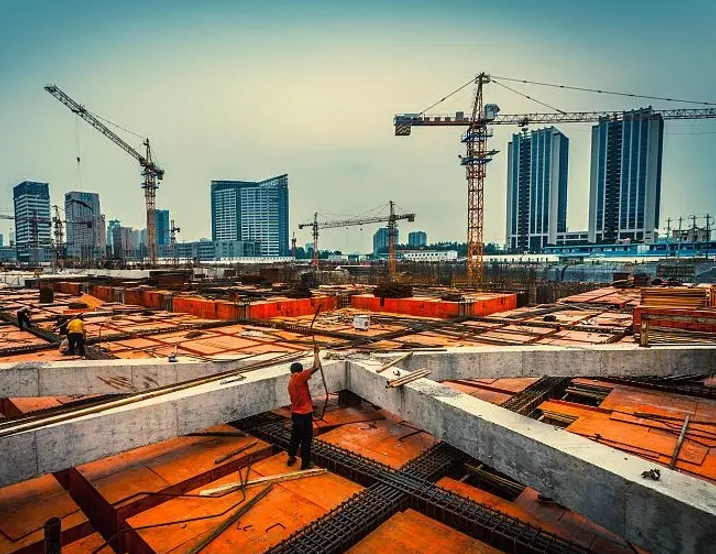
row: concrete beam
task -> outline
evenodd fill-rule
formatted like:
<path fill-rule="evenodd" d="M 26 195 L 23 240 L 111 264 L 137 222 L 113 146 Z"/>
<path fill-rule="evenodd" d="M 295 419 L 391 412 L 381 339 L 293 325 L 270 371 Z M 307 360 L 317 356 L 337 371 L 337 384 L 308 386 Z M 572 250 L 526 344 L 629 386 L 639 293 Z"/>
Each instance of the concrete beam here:
<path fill-rule="evenodd" d="M 347 386 L 353 392 L 416 425 L 470 455 L 554 499 L 568 508 L 589 518 L 617 534 L 655 554 L 680 553 L 697 554 L 710 551 L 716 543 L 716 486 L 578 436 L 461 393 L 427 379 L 422 379 L 401 387 L 387 389 L 384 384 L 390 376 L 375 373 L 378 363 L 351 363 L 346 371 Z M 654 467 L 660 467 L 661 478 L 658 482 L 642 478 L 641 473 Z"/>
<path fill-rule="evenodd" d="M 529 377 L 541 377 L 545 376 L 566 377 L 634 376 L 709 373 L 716 367 L 716 347 L 706 346 L 670 346 L 643 348 L 633 345 L 591 345 L 579 348 L 541 346 L 466 348 L 454 348 L 441 352 L 416 352 L 411 358 L 397 365 L 409 371 L 426 368 L 431 371 L 430 379 L 437 381 L 460 379 Z M 398 357 L 400 353 L 385 356 L 385 361 Z"/>
<path fill-rule="evenodd" d="M 78 418 L 0 438 L 0 487 L 99 459 L 132 449 L 205 429 L 212 426 L 241 419 L 289 404 L 287 388 L 289 376 L 289 363 L 246 373 L 244 380 L 222 385 L 216 382 L 94 413 Z M 325 363 L 324 370 L 329 392 L 345 389 L 345 362 Z M 323 395 L 323 385 L 319 374 L 314 376 L 309 383 L 314 396 Z"/>
<path fill-rule="evenodd" d="M 211 375 L 224 371 L 242 368 L 258 362 L 271 359 L 275 353 L 231 361 L 197 361 L 196 359 L 180 357 L 176 363 L 171 363 L 165 358 L 141 360 L 124 359 L 116 360 L 77 360 L 65 361 L 8 363 L 0 364 L 0 397 L 22 397 L 65 396 L 97 394 L 125 394 L 142 392 L 156 388 Z"/>

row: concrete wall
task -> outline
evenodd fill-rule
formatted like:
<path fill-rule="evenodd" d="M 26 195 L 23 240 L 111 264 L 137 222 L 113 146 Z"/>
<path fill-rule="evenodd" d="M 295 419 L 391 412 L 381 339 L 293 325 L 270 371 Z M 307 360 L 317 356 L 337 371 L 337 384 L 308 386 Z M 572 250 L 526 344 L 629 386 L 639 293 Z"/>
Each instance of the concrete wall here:
<path fill-rule="evenodd" d="M 29 362 L 0 364 L 0 397 L 24 397 L 65 396 L 99 394 L 124 394 L 141 392 L 247 366 L 273 358 L 273 353 L 229 362 L 213 362 L 197 361 L 190 358 L 179 358 L 177 363 L 169 363 L 167 358 L 144 360 L 82 360 L 47 362 Z"/>
<path fill-rule="evenodd" d="M 566 377 L 632 376 L 710 373 L 716 365 L 716 347 L 705 346 L 701 347 L 661 347 L 641 348 L 630 345 L 591 345 L 583 348 L 556 347 L 546 346 L 466 348 L 448 349 L 444 352 L 429 352 L 417 353 L 397 366 L 410 371 L 425 368 L 431 370 L 430 379 L 437 381 L 460 379 L 557 376 Z M 394 359 L 402 354 L 397 353 L 384 360 Z"/>
<path fill-rule="evenodd" d="M 349 363 L 347 371 L 347 386 L 351 391 L 397 415 L 524 484 L 530 486 L 654 554 L 681 553 L 699 554 L 710 551 L 716 543 L 716 487 L 709 483 L 663 468 L 661 481 L 642 479 L 641 473 L 657 466 L 650 462 L 569 433 L 453 390 L 427 379 L 422 379 L 399 388 L 385 388 L 387 377 L 373 371 L 379 364 Z"/>
<path fill-rule="evenodd" d="M 241 419 L 289 404 L 287 388 L 289 373 L 289 364 L 248 372 L 245 380 L 222 385 L 216 382 L 118 407 L 90 413 L 85 416 L 44 426 L 40 428 L 0 437 L 0 487 L 96 460 L 135 448 L 159 442 L 177 436 L 200 431 L 212 426 Z M 323 365 L 329 391 L 333 392 L 345 389 L 345 362 L 336 362 Z M 313 396 L 323 395 L 323 386 L 319 375 L 315 375 L 309 382 Z"/>

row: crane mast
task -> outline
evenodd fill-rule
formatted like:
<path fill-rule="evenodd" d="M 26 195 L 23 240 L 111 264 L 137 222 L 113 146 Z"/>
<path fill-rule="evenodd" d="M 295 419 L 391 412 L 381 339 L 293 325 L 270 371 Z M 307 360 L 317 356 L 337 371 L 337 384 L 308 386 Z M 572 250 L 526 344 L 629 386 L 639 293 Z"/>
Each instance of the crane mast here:
<path fill-rule="evenodd" d="M 487 165 L 498 151 L 488 149 L 488 139 L 492 136 L 490 125 L 516 125 L 524 128 L 530 124 L 579 123 L 597 123 L 605 120 L 618 121 L 628 118 L 676 120 L 716 119 L 716 108 L 680 109 L 658 110 L 651 109 L 641 112 L 590 111 L 516 114 L 500 114 L 497 105 L 484 103 L 484 85 L 491 82 L 490 75 L 481 72 L 475 79 L 476 90 L 471 112 L 467 117 L 463 111 L 448 115 L 442 114 L 438 115 L 421 113 L 409 114 L 399 114 L 394 117 L 395 136 L 409 136 L 413 127 L 468 127 L 461 140 L 466 146 L 466 154 L 459 157 L 461 165 L 465 166 L 468 192 L 467 203 L 467 284 L 473 285 L 484 277 L 483 251 L 484 247 L 484 187 Z"/>
<path fill-rule="evenodd" d="M 314 213 L 314 217 L 313 222 L 298 224 L 299 230 L 311 226 L 314 246 L 313 259 L 313 266 L 316 270 L 319 264 L 318 249 L 318 245 L 319 229 L 339 228 L 369 224 L 387 222 L 389 231 L 389 273 L 392 280 L 395 273 L 395 238 L 397 225 L 397 221 L 402 220 L 414 221 L 416 216 L 414 213 L 404 214 L 395 214 L 395 203 L 391 201 L 389 203 L 390 212 L 388 216 L 378 216 L 362 218 L 335 220 L 323 222 L 318 222 L 318 212 Z"/>
<path fill-rule="evenodd" d="M 182 231 L 181 229 L 175 225 L 175 221 L 173 218 L 170 223 L 170 241 L 172 252 L 172 258 L 174 267 L 178 266 L 176 239 L 176 234 Z"/>
<path fill-rule="evenodd" d="M 111 130 L 98 118 L 64 92 L 57 85 L 48 85 L 43 88 L 72 111 L 131 156 L 139 163 L 142 169 L 143 182 L 142 186 L 145 196 L 147 227 L 147 245 L 150 264 L 156 264 L 157 260 L 156 237 L 156 221 L 155 217 L 156 203 L 156 191 L 158 187 L 158 182 L 164 178 L 164 171 L 153 160 L 150 142 L 147 137 L 142 143 L 145 148 L 145 154 L 142 154 Z"/>

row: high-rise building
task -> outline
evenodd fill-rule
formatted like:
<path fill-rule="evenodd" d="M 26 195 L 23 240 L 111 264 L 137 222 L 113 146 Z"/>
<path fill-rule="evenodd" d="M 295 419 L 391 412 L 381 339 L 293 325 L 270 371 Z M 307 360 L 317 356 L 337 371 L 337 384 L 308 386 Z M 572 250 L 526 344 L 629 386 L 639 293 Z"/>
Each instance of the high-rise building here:
<path fill-rule="evenodd" d="M 113 232 L 114 228 L 121 226 L 121 220 L 114 219 L 109 221 L 107 229 L 107 248 L 111 256 L 114 254 L 113 243 Z"/>
<path fill-rule="evenodd" d="M 522 134 L 514 134 L 508 146 L 506 245 L 508 250 L 521 252 L 525 251 L 538 252 L 548 245 L 554 245 L 557 241 L 557 234 L 566 232 L 567 197 L 567 183 L 569 144 L 567 137 L 554 127 L 550 127 Z"/>
<path fill-rule="evenodd" d="M 389 242 L 390 230 L 387 226 L 379 229 L 373 234 L 373 255 L 378 256 L 381 250 L 387 250 L 389 247 Z M 399 229 L 395 227 L 394 232 L 394 243 L 397 244 L 399 243 Z"/>
<path fill-rule="evenodd" d="M 619 120 L 604 119 L 592 128 L 591 169 L 589 215 L 589 241 L 596 243 L 612 243 L 626 239 L 636 242 L 653 242 L 659 221 L 664 122 L 661 116 L 654 114 L 650 107 L 641 110 L 625 112 Z"/>
<path fill-rule="evenodd" d="M 18 262 L 28 262 L 37 263 L 49 261 L 51 257 L 51 243 L 50 202 L 49 187 L 47 183 L 25 181 L 17 185 L 13 189 L 17 258 Z"/>
<path fill-rule="evenodd" d="M 259 242 L 262 256 L 288 256 L 290 251 L 288 232 L 288 176 L 284 174 L 267 180 L 258 182 L 236 181 L 211 181 L 212 230 L 212 240 L 237 240 Z"/>
<path fill-rule="evenodd" d="M 157 252 L 161 251 L 161 247 L 170 243 L 170 217 L 169 210 L 157 209 L 155 212 L 155 232 L 157 247 Z"/>
<path fill-rule="evenodd" d="M 119 225 L 111 226 L 113 239 L 112 237 L 113 257 L 122 259 L 135 257 L 134 233 L 133 229 Z"/>
<path fill-rule="evenodd" d="M 419 248 L 427 246 L 427 234 L 422 231 L 413 231 L 408 234 L 408 243 L 411 248 Z"/>
<path fill-rule="evenodd" d="M 96 193 L 72 191 L 65 194 L 66 239 L 68 256 L 85 260 L 103 256 L 107 246 L 106 236 L 105 217 L 101 214 L 99 197 Z"/>

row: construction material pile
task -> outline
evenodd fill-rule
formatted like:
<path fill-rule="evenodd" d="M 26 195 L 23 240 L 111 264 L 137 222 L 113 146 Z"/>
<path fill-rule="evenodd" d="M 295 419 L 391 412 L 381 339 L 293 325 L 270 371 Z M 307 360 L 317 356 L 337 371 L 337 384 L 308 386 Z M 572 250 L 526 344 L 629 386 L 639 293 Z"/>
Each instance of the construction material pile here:
<path fill-rule="evenodd" d="M 308 284 L 304 283 L 298 283 L 291 289 L 285 293 L 286 298 L 294 299 L 311 298 L 313 295 Z"/>
<path fill-rule="evenodd" d="M 397 283 L 385 282 L 378 285 L 373 291 L 373 296 L 380 298 L 409 298 L 413 296 L 413 289 L 411 284 Z"/>
<path fill-rule="evenodd" d="M 672 288 L 650 287 L 642 289 L 641 294 L 641 305 L 646 306 L 667 307 L 695 308 L 708 307 L 710 303 L 710 297 L 711 289 L 704 287 L 685 288 L 687 287 Z"/>

